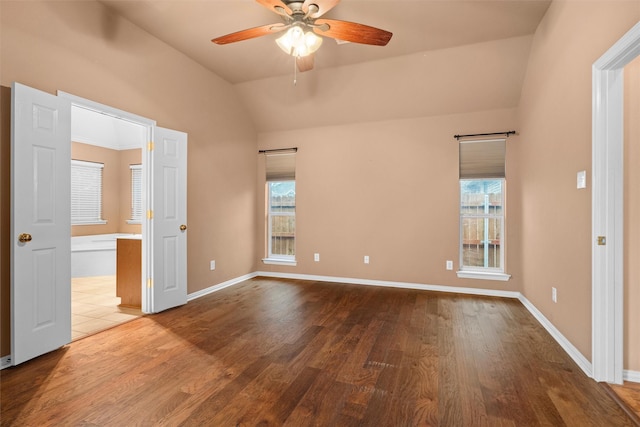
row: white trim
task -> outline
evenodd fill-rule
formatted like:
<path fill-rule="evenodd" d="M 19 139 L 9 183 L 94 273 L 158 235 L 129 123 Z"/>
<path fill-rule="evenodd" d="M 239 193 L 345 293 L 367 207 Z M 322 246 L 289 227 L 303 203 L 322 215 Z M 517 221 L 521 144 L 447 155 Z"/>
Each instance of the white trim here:
<path fill-rule="evenodd" d="M 458 278 L 480 279 L 485 280 L 508 281 L 511 277 L 511 275 L 503 273 L 492 272 L 486 271 L 477 271 L 461 270 L 456 272 Z"/>
<path fill-rule="evenodd" d="M 634 382 L 636 383 L 640 383 L 640 371 L 623 370 L 623 377 L 624 381 Z"/>
<path fill-rule="evenodd" d="M 213 285 L 209 287 L 195 292 L 187 295 L 187 301 L 191 301 L 204 296 L 223 289 L 240 283 L 253 278 L 257 276 L 257 273 L 254 272 L 249 274 L 232 279 L 229 280 L 216 285 Z"/>
<path fill-rule="evenodd" d="M 122 110 L 58 90 L 56 94 L 60 97 L 68 99 L 74 105 L 141 125 L 146 127 L 147 141 L 153 141 L 154 133 L 156 126 L 156 121 Z M 153 269 L 153 256 L 152 245 L 153 239 L 151 221 L 152 220 L 143 215 L 142 224 L 142 277 L 144 278 L 141 284 L 142 301 L 141 308 L 143 313 L 152 313 L 152 294 L 150 288 L 144 284 L 151 277 Z M 143 176 L 142 180 L 143 192 L 143 211 L 146 212 L 151 209 L 151 203 L 150 198 L 152 182 L 152 175 L 151 152 L 142 146 L 142 154 Z"/>
<path fill-rule="evenodd" d="M 592 65 L 592 95 L 592 184 L 593 188 L 592 203 L 592 346 L 593 379 L 620 384 L 623 379 L 623 305 L 624 301 L 623 290 L 623 138 L 624 127 L 623 118 L 623 107 L 624 89 L 623 68 L 640 54 L 640 21 Z M 601 246 L 597 245 L 597 236 L 606 236 L 608 244 Z"/>
<path fill-rule="evenodd" d="M 574 361 L 587 376 L 592 377 L 592 365 L 585 356 L 559 331 L 528 299 L 522 295 L 519 295 L 519 300 L 536 319 Z"/>
<path fill-rule="evenodd" d="M 271 265 L 292 266 L 296 266 L 298 262 L 294 259 L 288 260 L 290 259 L 274 258 L 265 258 L 261 260 L 264 264 Z"/>
<path fill-rule="evenodd" d="M 0 360 L 0 370 L 4 369 L 8 367 L 13 366 L 11 360 L 11 355 L 6 355 L 8 356 L 1 357 Z"/>
<path fill-rule="evenodd" d="M 120 119 L 139 124 L 150 126 L 155 126 L 157 121 L 109 106 L 62 91 L 58 90 L 57 92 L 57 96 L 70 100 L 72 104 L 100 113 L 109 115 Z"/>
<path fill-rule="evenodd" d="M 521 293 L 513 291 L 505 291 L 482 289 L 459 287 L 404 282 L 384 281 L 365 279 L 328 276 L 322 276 L 302 274 L 258 271 L 255 276 L 304 280 L 311 281 L 320 281 L 325 282 L 387 287 L 409 289 L 444 292 L 483 296 L 492 296 L 510 298 L 519 298 Z"/>

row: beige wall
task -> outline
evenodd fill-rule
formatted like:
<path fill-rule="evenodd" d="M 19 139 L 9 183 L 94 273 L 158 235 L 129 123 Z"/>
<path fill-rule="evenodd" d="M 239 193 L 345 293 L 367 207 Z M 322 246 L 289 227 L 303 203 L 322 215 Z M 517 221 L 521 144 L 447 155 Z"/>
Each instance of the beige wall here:
<path fill-rule="evenodd" d="M 584 190 L 576 190 L 576 172 L 587 170 L 588 183 L 591 178 L 591 65 L 640 19 L 640 2 L 626 1 L 597 1 L 587 2 L 553 1 L 534 37 L 526 78 L 523 87 L 519 111 L 521 139 L 513 158 L 518 165 L 518 183 L 511 190 L 521 194 L 520 216 L 512 219 L 522 225 L 521 234 L 517 242 L 521 256 L 516 262 L 521 268 L 524 294 L 586 358 L 591 358 L 591 184 Z M 551 286 L 558 288 L 558 303 L 551 302 Z"/>
<path fill-rule="evenodd" d="M 14 80 L 52 94 L 60 90 L 156 120 L 159 126 L 181 130 L 188 133 L 188 292 L 193 292 L 251 272 L 254 264 L 255 221 L 256 137 L 252 125 L 245 120 L 247 114 L 238 102 L 232 86 L 172 48 L 125 20 L 112 15 L 100 2 L 90 1 L 72 1 L 38 2 L 0 1 L 0 67 L 1 85 L 9 87 Z M 209 259 L 217 260 L 217 270 L 209 271 Z M 3 299 L 1 312 L 6 313 L 9 309 L 8 300 Z M 8 354 L 7 348 L 3 348 L 2 355 Z"/>
<path fill-rule="evenodd" d="M 624 341 L 625 345 L 624 362 L 624 369 L 640 371 L 640 261 L 640 196 L 640 56 L 624 68 L 625 99 L 624 110 L 625 133 L 624 138 L 625 144 L 624 151 L 624 173 L 625 177 L 624 188 L 624 215 L 625 219 L 624 228 L 624 267 L 625 303 L 624 307 L 625 321 Z"/>
<path fill-rule="evenodd" d="M 507 243 L 507 269 L 514 277 L 508 282 L 458 279 L 455 272 L 445 270 L 445 260 L 452 260 L 458 269 L 459 210 L 458 167 L 458 145 L 453 136 L 457 134 L 491 132 L 516 129 L 516 109 L 505 109 L 474 113 L 317 128 L 296 131 L 263 133 L 259 135 L 259 149 L 298 147 L 296 158 L 296 251 L 297 267 L 265 266 L 260 259 L 265 256 L 265 249 L 256 256 L 256 269 L 260 270 L 426 284 L 520 291 L 521 276 L 517 264 L 511 261 L 512 246 Z M 259 191 L 257 247 L 264 248 L 265 235 L 264 208 L 264 161 L 257 181 Z M 519 144 L 519 136 L 509 138 L 507 152 L 507 179 L 517 173 L 516 163 L 511 162 L 511 147 Z M 517 241 L 519 222 L 507 220 L 507 242 Z M 518 211 L 518 194 L 513 192 L 508 194 L 507 205 L 508 216 Z M 313 262 L 313 253 L 320 253 L 320 262 Z M 370 265 L 363 264 L 364 255 L 370 256 Z"/>

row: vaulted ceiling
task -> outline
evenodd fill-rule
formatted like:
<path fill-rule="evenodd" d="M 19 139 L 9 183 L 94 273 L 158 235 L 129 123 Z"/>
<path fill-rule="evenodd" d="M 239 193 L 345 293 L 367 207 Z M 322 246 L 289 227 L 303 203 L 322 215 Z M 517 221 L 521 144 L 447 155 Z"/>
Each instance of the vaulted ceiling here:
<path fill-rule="evenodd" d="M 253 0 L 210 1 L 196 0 L 100 0 L 111 9 L 183 53 L 235 86 L 258 130 L 265 131 L 373 120 L 454 113 L 477 108 L 484 109 L 512 107 L 517 102 L 529 52 L 531 38 L 550 4 L 550 0 L 409 0 L 375 1 L 343 0 L 323 17 L 361 23 L 391 31 L 394 36 L 386 47 L 338 43 L 327 37 L 316 55 L 314 70 L 294 76 L 294 60 L 278 48 L 272 35 L 221 46 L 211 43 L 212 38 L 247 28 L 281 22 L 280 17 Z"/>

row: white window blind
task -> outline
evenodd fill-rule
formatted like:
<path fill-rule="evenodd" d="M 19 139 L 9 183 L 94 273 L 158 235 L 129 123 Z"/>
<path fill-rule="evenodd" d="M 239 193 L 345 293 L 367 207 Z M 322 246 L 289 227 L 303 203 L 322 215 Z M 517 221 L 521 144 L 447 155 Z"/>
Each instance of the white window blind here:
<path fill-rule="evenodd" d="M 129 223 L 141 223 L 143 211 L 142 202 L 142 165 L 138 164 L 136 165 L 130 165 L 131 177 L 131 215 Z"/>
<path fill-rule="evenodd" d="M 103 224 L 107 222 L 102 219 L 102 175 L 104 164 L 99 163 L 75 160 L 71 160 L 71 223 L 75 225 L 84 224 Z"/>

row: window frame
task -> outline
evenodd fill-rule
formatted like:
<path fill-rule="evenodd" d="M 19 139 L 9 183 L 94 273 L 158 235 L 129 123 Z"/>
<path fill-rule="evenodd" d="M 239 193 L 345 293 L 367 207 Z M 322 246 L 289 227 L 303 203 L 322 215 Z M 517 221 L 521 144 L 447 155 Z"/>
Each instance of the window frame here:
<path fill-rule="evenodd" d="M 264 264 L 285 265 L 296 265 L 296 250 L 297 238 L 296 227 L 294 226 L 294 255 L 273 254 L 272 249 L 272 217 L 291 217 L 296 218 L 296 210 L 294 206 L 294 212 L 273 212 L 271 204 L 271 185 L 284 182 L 291 182 L 296 183 L 296 179 L 283 179 L 281 180 L 266 181 L 266 200 L 267 240 L 267 257 L 263 259 Z"/>
<path fill-rule="evenodd" d="M 108 223 L 103 217 L 103 205 L 102 201 L 103 193 L 103 177 L 104 163 L 72 159 L 70 164 L 71 172 L 71 212 L 70 214 L 72 226 L 89 225 L 103 225 Z M 87 170 L 99 170 L 96 176 L 91 178 L 98 178 L 99 182 L 92 182 L 88 183 L 98 194 L 97 201 L 88 199 L 76 201 L 76 203 L 93 204 L 90 208 L 94 210 L 97 215 L 93 217 L 79 217 L 74 214 L 74 198 L 77 194 L 74 190 L 74 183 L 73 179 L 74 169 L 83 168 Z"/>
<path fill-rule="evenodd" d="M 465 178 L 459 179 L 459 197 L 458 201 L 459 219 L 459 269 L 456 274 L 460 278 L 466 278 L 507 281 L 511 276 L 506 273 L 506 216 L 506 180 L 503 176 L 494 178 Z M 465 219 L 484 219 L 488 221 L 492 219 L 500 219 L 500 267 L 492 267 L 464 266 L 464 225 Z M 483 213 L 467 214 L 463 212 L 463 182 L 474 181 L 488 181 L 486 180 L 501 181 L 501 213 L 499 214 L 489 212 Z"/>

